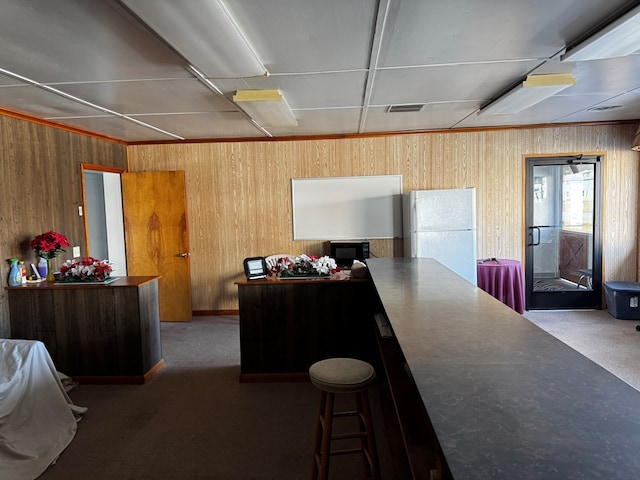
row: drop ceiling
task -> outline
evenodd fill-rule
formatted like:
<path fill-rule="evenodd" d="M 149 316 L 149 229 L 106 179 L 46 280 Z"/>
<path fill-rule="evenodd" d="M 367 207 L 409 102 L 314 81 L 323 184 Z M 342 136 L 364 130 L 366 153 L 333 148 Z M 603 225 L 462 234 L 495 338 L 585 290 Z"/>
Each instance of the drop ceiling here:
<path fill-rule="evenodd" d="M 188 69 L 189 59 L 180 55 L 118 0 L 0 0 L 0 105 L 2 109 L 130 143 L 139 142 L 326 136 L 584 122 L 634 121 L 640 119 L 640 56 L 637 52 L 620 58 L 562 63 L 559 57 L 570 47 L 639 3 L 619 0 L 245 0 L 223 0 L 238 26 L 268 71 L 267 77 L 211 79 L 220 94 L 209 88 Z M 577 83 L 520 113 L 508 115 L 477 115 L 480 109 L 531 74 L 572 73 Z M 294 126 L 260 129 L 232 100 L 235 91 L 245 89 L 277 89 L 284 95 L 298 123 Z M 182 0 L 181 6 L 199 13 L 205 0 Z"/>

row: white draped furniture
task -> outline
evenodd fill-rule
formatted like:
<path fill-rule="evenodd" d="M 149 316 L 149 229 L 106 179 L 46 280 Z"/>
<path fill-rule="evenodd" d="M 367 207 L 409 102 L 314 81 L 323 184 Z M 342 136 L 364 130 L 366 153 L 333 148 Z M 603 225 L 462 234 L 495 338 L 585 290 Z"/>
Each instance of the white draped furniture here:
<path fill-rule="evenodd" d="M 62 384 L 52 360 L 43 343 L 39 341 L 0 339 L 0 480 L 17 480 L 34 479 L 41 475 L 58 457 L 74 438 L 77 426 L 77 421 L 87 409 L 73 405 Z"/>

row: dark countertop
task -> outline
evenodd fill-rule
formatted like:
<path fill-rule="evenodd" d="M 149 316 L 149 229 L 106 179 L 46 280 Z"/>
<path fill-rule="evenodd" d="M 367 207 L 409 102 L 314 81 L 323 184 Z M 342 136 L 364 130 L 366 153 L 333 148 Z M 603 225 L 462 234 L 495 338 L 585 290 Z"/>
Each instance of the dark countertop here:
<path fill-rule="evenodd" d="M 485 292 L 466 281 L 432 259 L 386 258 L 367 260 L 373 281 L 417 386 L 454 479 L 563 479 L 636 479 L 640 468 L 640 392 L 544 331 Z"/>
<path fill-rule="evenodd" d="M 158 280 L 161 276 L 127 276 L 125 277 L 113 277 L 116 279 L 108 283 L 94 282 L 83 282 L 71 283 L 59 282 L 49 283 L 44 281 L 40 282 L 28 283 L 24 285 L 16 286 L 6 286 L 5 289 L 9 290 L 30 289 L 34 288 L 41 289 L 61 289 L 84 288 L 103 288 L 107 286 L 110 287 L 137 287 L 153 281 Z"/>

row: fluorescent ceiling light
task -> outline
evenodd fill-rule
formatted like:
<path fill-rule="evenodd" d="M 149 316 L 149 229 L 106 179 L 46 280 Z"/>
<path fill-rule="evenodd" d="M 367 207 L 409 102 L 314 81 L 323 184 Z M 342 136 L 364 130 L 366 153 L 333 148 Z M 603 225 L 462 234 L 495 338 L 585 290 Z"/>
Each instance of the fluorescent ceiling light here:
<path fill-rule="evenodd" d="M 279 90 L 238 90 L 233 97 L 233 101 L 256 122 L 263 127 L 272 127 L 297 126 L 297 121 L 294 116 L 286 101 Z"/>
<path fill-rule="evenodd" d="M 209 78 L 239 78 L 269 75 L 266 68 L 259 59 L 255 52 L 243 35 L 239 27 L 221 0 L 191 0 L 187 1 L 165 0 L 121 0 L 125 5 L 162 39 L 190 63 Z"/>
<path fill-rule="evenodd" d="M 640 151 L 640 129 L 639 127 L 635 135 L 634 139 L 632 143 L 632 147 L 631 149 L 635 151 Z"/>
<path fill-rule="evenodd" d="M 576 46 L 569 49 L 565 54 L 561 56 L 561 61 L 581 61 L 619 57 L 628 55 L 640 49 L 640 26 L 638 23 L 640 20 L 640 6 L 637 6 L 587 39 Z"/>
<path fill-rule="evenodd" d="M 485 115 L 490 115 L 513 114 L 518 113 L 546 99 L 576 83 L 576 81 L 572 74 L 549 74 L 545 75 L 529 75 L 526 80 L 505 94 L 481 109 L 478 114 Z"/>

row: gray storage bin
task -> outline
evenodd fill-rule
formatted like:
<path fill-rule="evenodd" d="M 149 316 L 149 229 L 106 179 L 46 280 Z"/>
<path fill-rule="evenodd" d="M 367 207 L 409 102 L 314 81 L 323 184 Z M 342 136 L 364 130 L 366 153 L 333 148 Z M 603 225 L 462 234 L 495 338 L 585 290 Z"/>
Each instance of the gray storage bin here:
<path fill-rule="evenodd" d="M 640 308 L 639 304 L 640 294 L 640 283 L 634 282 L 613 281 L 604 283 L 606 295 L 607 311 L 613 316 L 618 319 L 633 320 L 640 320 Z"/>

